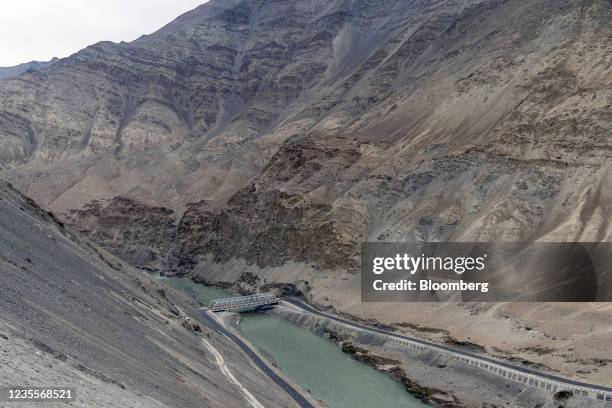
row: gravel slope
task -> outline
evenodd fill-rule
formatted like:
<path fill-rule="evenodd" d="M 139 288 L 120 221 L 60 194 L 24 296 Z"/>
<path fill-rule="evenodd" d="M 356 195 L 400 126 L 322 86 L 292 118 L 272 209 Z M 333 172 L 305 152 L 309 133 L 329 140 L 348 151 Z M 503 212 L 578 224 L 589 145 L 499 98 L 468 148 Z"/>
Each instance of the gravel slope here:
<path fill-rule="evenodd" d="M 213 357 L 202 345 L 202 336 L 208 336 L 208 341 L 224 355 L 225 361 L 245 387 L 265 406 L 294 406 L 285 394 L 247 362 L 241 353 L 233 344 L 200 323 L 199 331 L 190 330 L 185 318 L 194 311 L 175 293 L 168 293 L 142 272 L 132 269 L 85 239 L 74 234 L 35 204 L 4 183 L 0 183 L 0 386 L 76 386 L 78 400 L 75 406 L 92 407 L 243 407 L 246 403 L 240 391 L 219 369 Z"/>

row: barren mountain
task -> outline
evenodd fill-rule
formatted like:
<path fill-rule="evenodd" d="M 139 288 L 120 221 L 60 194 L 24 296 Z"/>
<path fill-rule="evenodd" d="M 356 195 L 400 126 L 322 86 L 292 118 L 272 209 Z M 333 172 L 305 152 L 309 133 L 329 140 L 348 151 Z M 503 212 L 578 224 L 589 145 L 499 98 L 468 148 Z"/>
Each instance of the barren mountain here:
<path fill-rule="evenodd" d="M 0 175 L 129 263 L 172 272 L 191 273 L 203 280 L 236 283 L 247 289 L 272 284 L 293 284 L 310 294 L 313 301 L 392 323 L 413 318 L 469 338 L 481 321 L 510 339 L 503 352 L 516 353 L 530 342 L 547 342 L 551 314 L 582 320 L 575 337 L 568 333 L 550 366 L 591 378 L 612 378 L 568 363 L 568 348 L 595 359 L 606 352 L 592 342 L 591 322 L 611 324 L 610 310 L 594 306 L 537 307 L 531 312 L 519 306 L 438 310 L 433 306 L 358 306 L 358 250 L 361 241 L 611 241 L 609 208 L 611 200 L 612 58 L 612 3 L 608 0 L 307 0 L 214 0 L 182 16 L 155 33 L 130 43 L 99 43 L 43 69 L 0 83 Z M 543 329 L 514 336 L 516 327 L 539 326 Z M 491 344 L 488 334 L 482 331 L 471 340 Z M 597 339 L 611 338 L 607 328 Z"/>
<path fill-rule="evenodd" d="M 8 67 L 0 67 L 0 80 L 5 79 L 13 78 L 18 76 L 25 72 L 37 70 L 48 66 L 52 64 L 58 60 L 58 58 L 54 58 L 48 61 L 32 61 L 14 66 Z"/>

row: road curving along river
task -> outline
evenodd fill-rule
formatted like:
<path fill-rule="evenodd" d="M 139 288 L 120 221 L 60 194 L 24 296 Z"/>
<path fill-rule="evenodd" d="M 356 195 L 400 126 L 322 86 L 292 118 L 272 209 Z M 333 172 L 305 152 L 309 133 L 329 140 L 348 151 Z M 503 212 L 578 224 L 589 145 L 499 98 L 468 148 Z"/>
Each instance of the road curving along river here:
<path fill-rule="evenodd" d="M 424 403 L 409 394 L 400 383 L 364 364 L 354 360 L 348 355 L 344 353 L 333 343 L 310 332 L 267 314 L 251 313 L 242 315 L 239 326 L 242 335 L 267 356 L 273 358 L 275 363 L 285 375 L 304 389 L 309 390 L 314 397 L 322 401 L 331 408 L 408 408 L 427 407 Z M 213 299 L 232 296 L 230 292 L 220 289 L 194 283 L 188 279 L 162 278 L 162 282 L 175 290 L 179 290 L 206 305 Z"/>

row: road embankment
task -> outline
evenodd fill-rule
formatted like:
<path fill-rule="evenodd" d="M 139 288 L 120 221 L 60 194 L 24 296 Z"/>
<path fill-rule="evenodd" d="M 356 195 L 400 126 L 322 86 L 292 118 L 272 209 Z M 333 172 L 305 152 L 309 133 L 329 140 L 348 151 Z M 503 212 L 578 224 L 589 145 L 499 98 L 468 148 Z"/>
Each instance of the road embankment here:
<path fill-rule="evenodd" d="M 316 404 L 312 402 L 299 390 L 279 375 L 273 367 L 259 355 L 253 347 L 222 324 L 218 318 L 211 312 L 207 310 L 200 310 L 200 317 L 210 324 L 215 330 L 232 340 L 246 355 L 260 370 L 280 387 L 302 408 L 319 408 Z"/>
<path fill-rule="evenodd" d="M 469 352 L 388 331 L 380 328 L 371 327 L 320 311 L 297 299 L 285 299 L 273 313 L 295 324 L 308 328 L 317 334 L 329 337 L 357 359 L 363 361 L 403 382 L 411 393 L 422 395 L 424 400 L 433 405 L 442 406 L 454 406 L 476 404 L 480 405 L 483 401 L 492 402 L 523 404 L 541 403 L 545 406 L 562 403 L 567 407 L 578 407 L 609 406 L 609 402 L 596 400 L 600 396 L 612 391 L 600 386 L 588 384 L 496 360 Z M 589 390 L 590 396 L 581 394 L 585 388 Z M 522 375 L 527 383 L 519 381 Z M 473 389 L 478 389 L 480 393 L 474 394 Z M 556 384 L 557 390 L 551 385 Z"/>

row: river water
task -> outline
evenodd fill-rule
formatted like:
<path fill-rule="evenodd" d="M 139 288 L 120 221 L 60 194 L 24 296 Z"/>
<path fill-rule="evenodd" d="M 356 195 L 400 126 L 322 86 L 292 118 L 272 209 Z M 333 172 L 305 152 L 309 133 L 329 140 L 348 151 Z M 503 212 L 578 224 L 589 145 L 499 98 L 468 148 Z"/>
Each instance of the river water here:
<path fill-rule="evenodd" d="M 353 360 L 349 355 L 344 353 L 333 343 L 310 332 L 267 314 L 250 313 L 241 315 L 240 328 L 241 334 L 266 355 L 271 356 L 282 372 L 301 387 L 310 391 L 314 397 L 322 401 L 331 408 L 408 408 L 427 407 L 424 403 L 407 393 L 400 383 L 364 364 Z M 213 299 L 232 296 L 231 292 L 195 283 L 187 279 L 161 278 L 161 282 L 174 289 L 179 290 L 206 305 Z"/>

